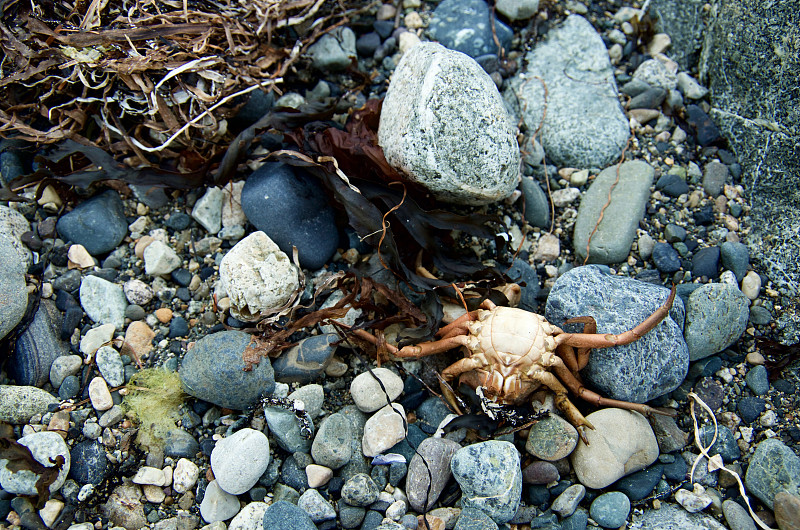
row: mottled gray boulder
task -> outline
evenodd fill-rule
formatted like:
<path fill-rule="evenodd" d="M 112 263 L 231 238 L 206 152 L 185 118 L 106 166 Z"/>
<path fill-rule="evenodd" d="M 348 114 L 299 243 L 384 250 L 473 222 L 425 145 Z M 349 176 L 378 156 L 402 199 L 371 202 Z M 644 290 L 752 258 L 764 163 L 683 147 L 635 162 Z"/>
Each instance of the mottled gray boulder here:
<path fill-rule="evenodd" d="M 549 159 L 559 166 L 584 168 L 605 166 L 617 160 L 629 137 L 629 125 L 618 99 L 618 92 L 607 50 L 600 36 L 587 20 L 577 15 L 570 15 L 562 25 L 550 31 L 547 38 L 526 55 L 527 68 L 523 74 L 511 79 L 505 97 L 511 108 L 519 108 L 528 131 L 536 131 L 542 123 L 541 142 Z M 547 97 L 543 83 L 534 77 L 542 78 L 547 88 Z M 542 124 L 545 107 L 546 115 Z"/>
<path fill-rule="evenodd" d="M 493 81 L 472 58 L 434 43 L 423 43 L 413 48 L 404 55 L 393 75 L 381 112 L 378 140 L 388 162 L 410 179 L 426 187 L 440 200 L 465 204 L 485 204 L 497 201 L 509 195 L 517 185 L 520 165 L 520 155 L 513 124 Z"/>
<path fill-rule="evenodd" d="M 760 0 L 720 0 L 710 14 L 699 70 L 699 81 L 708 83 L 712 106 L 709 114 L 726 139 L 742 166 L 742 180 L 751 206 L 750 233 L 746 240 L 753 259 L 772 281 L 775 289 L 786 294 L 777 323 L 785 343 L 800 341 L 800 305 L 791 302 L 800 296 L 800 175 L 797 169 L 800 165 L 800 107 L 797 103 L 797 80 L 800 76 L 800 27 L 797 4 L 793 2 L 766 3 Z"/>
<path fill-rule="evenodd" d="M 0 339 L 4 338 L 22 319 L 26 310 L 28 297 L 25 278 L 26 266 L 12 246 L 11 239 L 0 234 Z"/>
<path fill-rule="evenodd" d="M 274 374 L 269 358 L 264 358 L 249 371 L 244 371 L 245 365 L 243 358 L 244 351 L 250 345 L 251 335 L 240 331 L 225 331 L 204 336 L 186 353 L 179 370 L 181 381 L 186 391 L 191 395 L 219 406 L 236 410 L 244 410 L 256 404 L 261 396 L 272 393 L 275 387 Z"/>
<path fill-rule="evenodd" d="M 497 523 L 505 523 L 512 519 L 518 508 L 521 497 L 522 476 L 519 453 L 511 442 L 493 440 L 470 445 L 457 451 L 451 461 L 451 470 L 462 491 L 462 509 L 475 508 L 484 512 Z"/>
<path fill-rule="evenodd" d="M 495 18 L 493 34 L 491 15 L 488 4 L 483 0 L 444 0 L 437 6 L 432 15 L 428 29 L 431 38 L 439 42 L 447 48 L 461 52 L 475 58 L 489 54 L 498 54 L 499 51 L 494 39 L 495 34 L 502 47 L 508 50 L 513 36 L 513 30 Z"/>
<path fill-rule="evenodd" d="M 661 323 L 639 340 L 627 345 L 592 350 L 588 364 L 580 373 L 587 385 L 606 397 L 632 402 L 643 403 L 672 391 L 680 385 L 688 372 L 689 352 L 681 331 L 685 315 L 683 303 L 677 296 L 668 315 Z M 590 265 L 573 269 L 558 278 L 549 295 L 544 316 L 552 323 L 561 327 L 566 319 L 581 316 L 595 317 L 599 333 L 619 333 L 632 329 L 643 321 L 666 301 L 669 292 L 666 288 L 624 277 L 611 276 L 598 267 Z M 579 332 L 583 329 L 578 325 L 564 326 L 567 332 Z"/>
<path fill-rule="evenodd" d="M 776 438 L 768 438 L 759 443 L 749 463 L 745 477 L 745 484 L 749 492 L 756 496 L 766 504 L 769 508 L 773 509 L 775 495 L 780 491 L 785 491 L 796 496 L 800 495 L 800 459 L 794 451 Z"/>
<path fill-rule="evenodd" d="M 690 360 L 694 361 L 720 352 L 738 340 L 746 329 L 749 316 L 749 299 L 735 286 L 727 284 L 706 284 L 693 291 L 689 298 L 686 310 L 685 338 L 689 349 Z"/>
<path fill-rule="evenodd" d="M 25 424 L 36 414 L 43 414 L 47 412 L 49 407 L 54 404 L 58 404 L 59 400 L 47 392 L 36 387 L 28 386 L 0 385 L 0 421 L 15 424 Z"/>
<path fill-rule="evenodd" d="M 576 255 L 580 261 L 585 260 L 590 234 L 589 262 L 607 264 L 618 263 L 627 259 L 640 221 L 644 215 L 654 176 L 654 169 L 647 163 L 640 161 L 630 161 L 619 165 L 619 180 L 613 190 L 610 204 L 603 210 L 608 200 L 608 193 L 617 178 L 617 166 L 608 167 L 599 174 L 582 198 L 574 228 L 574 246 Z M 604 218 L 598 227 L 597 223 L 602 210 Z"/>

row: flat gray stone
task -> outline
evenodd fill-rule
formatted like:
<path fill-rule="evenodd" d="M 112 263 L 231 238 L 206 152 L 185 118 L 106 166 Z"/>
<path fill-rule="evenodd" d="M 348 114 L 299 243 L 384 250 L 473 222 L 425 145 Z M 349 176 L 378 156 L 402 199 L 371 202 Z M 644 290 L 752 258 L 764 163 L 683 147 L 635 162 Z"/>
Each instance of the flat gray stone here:
<path fill-rule="evenodd" d="M 421 513 L 432 508 L 438 499 L 451 475 L 450 465 L 453 455 L 462 448 L 457 442 L 444 438 L 435 438 L 431 437 L 424 440 L 419 446 L 409 465 L 406 481 L 406 490 L 410 507 L 414 510 Z"/>
<path fill-rule="evenodd" d="M 26 424 L 34 414 L 42 414 L 46 413 L 50 405 L 59 403 L 60 401 L 44 390 L 30 386 L 0 385 L 0 420 L 12 424 Z"/>
<path fill-rule="evenodd" d="M 491 203 L 507 197 L 517 185 L 520 166 L 520 154 L 514 127 L 495 84 L 477 62 L 468 56 L 434 43 L 423 43 L 406 52 L 393 74 L 382 109 L 378 135 L 378 141 L 389 164 L 412 180 L 428 188 L 436 198 L 449 202 L 478 205 Z"/>
<path fill-rule="evenodd" d="M 639 221 L 643 218 L 654 176 L 654 170 L 649 164 L 639 161 L 630 161 L 619 166 L 619 180 L 611 195 L 611 202 L 603 212 L 603 219 L 598 227 L 597 224 L 601 211 L 608 201 L 608 194 L 617 177 L 617 166 L 612 166 L 602 171 L 593 182 L 582 198 L 574 228 L 574 250 L 580 262 L 586 258 L 588 239 L 597 225 L 597 231 L 591 236 L 591 244 L 589 248 L 589 262 L 608 264 L 617 263 L 627 260 Z"/>
<path fill-rule="evenodd" d="M 518 509 L 521 496 L 522 476 L 519 453 L 513 444 L 509 442 L 492 440 L 475 444 L 462 448 L 456 452 L 451 461 L 451 469 L 462 490 L 462 509 L 475 508 L 483 511 L 497 523 L 504 523 L 510 521 Z"/>
<path fill-rule="evenodd" d="M 632 518 L 633 522 L 629 526 L 630 530 L 727 530 L 725 526 L 717 521 L 713 516 L 703 513 L 688 513 L 679 505 L 668 503 L 662 503 L 660 510 L 647 509 L 640 515 L 633 514 Z"/>
<path fill-rule="evenodd" d="M 800 495 L 800 459 L 794 451 L 776 438 L 768 438 L 758 444 L 755 451 L 750 460 L 744 480 L 747 490 L 760 499 L 772 510 L 774 506 L 775 495 L 782 490 L 796 496 Z"/>
<path fill-rule="evenodd" d="M 570 15 L 563 25 L 549 31 L 547 38 L 526 55 L 527 68 L 524 74 L 511 79 L 505 98 L 511 106 L 523 108 L 522 117 L 529 131 L 537 131 L 541 123 L 541 142 L 548 157 L 558 166 L 583 168 L 604 167 L 618 159 L 629 137 L 629 125 L 618 99 L 618 92 L 607 50 L 600 36 L 586 19 L 578 15 Z M 534 77 L 542 78 L 547 88 L 547 97 L 543 83 Z M 542 118 L 546 107 L 546 115 L 542 124 Z"/>
<path fill-rule="evenodd" d="M 87 315 L 95 322 L 101 324 L 113 324 L 118 331 L 124 327 L 125 311 L 128 305 L 122 287 L 96 276 L 89 275 L 82 278 L 80 290 L 80 303 Z"/>

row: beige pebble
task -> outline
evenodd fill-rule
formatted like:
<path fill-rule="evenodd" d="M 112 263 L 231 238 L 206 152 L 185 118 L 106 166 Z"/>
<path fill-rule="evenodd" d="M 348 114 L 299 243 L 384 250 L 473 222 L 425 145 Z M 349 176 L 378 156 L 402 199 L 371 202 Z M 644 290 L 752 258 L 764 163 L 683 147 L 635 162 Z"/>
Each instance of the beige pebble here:
<path fill-rule="evenodd" d="M 306 467 L 306 472 L 308 483 L 310 488 L 318 488 L 328 483 L 333 476 L 333 471 L 328 467 L 315 464 L 311 464 Z"/>
<path fill-rule="evenodd" d="M 195 292 L 202 285 L 202 281 L 200 277 L 196 274 L 192 276 L 192 278 L 188 287 L 190 291 Z"/>
<path fill-rule="evenodd" d="M 50 499 L 45 504 L 43 508 L 38 512 L 42 520 L 47 528 L 52 528 L 54 524 L 65 505 L 65 503 L 56 499 Z"/>
<path fill-rule="evenodd" d="M 388 20 L 393 19 L 396 15 L 397 10 L 394 5 L 390 4 L 382 4 L 378 9 L 376 16 L 376 20 Z"/>
<path fill-rule="evenodd" d="M 68 269 L 84 269 L 93 267 L 97 265 L 97 261 L 88 252 L 83 245 L 74 244 L 69 247 L 67 256 L 68 258 Z"/>
<path fill-rule="evenodd" d="M 156 504 L 159 504 L 165 500 L 166 496 L 162 488 L 158 486 L 152 485 L 143 485 L 142 488 L 145 497 L 148 502 Z"/>
<path fill-rule="evenodd" d="M 658 33 L 653 36 L 651 40 L 647 46 L 647 50 L 649 55 L 654 56 L 665 51 L 670 47 L 671 43 L 671 39 L 669 35 L 665 33 Z"/>
<path fill-rule="evenodd" d="M 628 111 L 629 117 L 633 119 L 640 124 L 643 125 L 650 121 L 659 117 L 660 111 L 652 109 L 633 109 Z"/>
<path fill-rule="evenodd" d="M 782 530 L 800 530 L 800 497 L 784 491 L 780 491 L 775 494 L 774 503 L 774 507 L 775 519 L 778 527 Z"/>
<path fill-rule="evenodd" d="M 134 253 L 137 258 L 143 259 L 144 252 L 147 247 L 155 240 L 152 236 L 147 235 L 140 238 L 137 241 L 134 248 Z"/>
<path fill-rule="evenodd" d="M 742 293 L 751 300 L 757 299 L 761 288 L 761 277 L 754 271 L 749 271 L 742 281 L 741 288 Z"/>
<path fill-rule="evenodd" d="M 231 302 L 229 297 L 224 297 L 218 300 L 217 301 L 217 309 L 220 311 L 225 312 L 229 310 L 231 305 Z"/>
<path fill-rule="evenodd" d="M 136 473 L 132 480 L 133 483 L 141 485 L 150 485 L 162 487 L 165 483 L 165 476 L 163 470 L 155 467 L 147 466 L 142 466 Z"/>
<path fill-rule="evenodd" d="M 351 265 L 355 265 L 359 258 L 359 254 L 357 250 L 353 248 L 350 248 L 342 254 L 342 259 Z"/>
<path fill-rule="evenodd" d="M 557 236 L 550 234 L 546 234 L 541 237 L 537 243 L 536 251 L 534 253 L 534 261 L 551 261 L 557 259 L 560 253 L 560 242 Z"/>
<path fill-rule="evenodd" d="M 745 359 L 748 364 L 755 365 L 761 365 L 765 364 L 765 358 L 760 352 L 756 351 L 752 351 L 747 354 Z"/>
<path fill-rule="evenodd" d="M 411 12 L 406 15 L 404 19 L 404 25 L 409 29 L 417 29 L 425 27 L 424 22 L 421 17 L 417 12 Z"/>
<path fill-rule="evenodd" d="M 140 359 L 149 354 L 153 347 L 152 341 L 155 336 L 155 332 L 143 321 L 131 322 L 126 331 L 125 338 L 125 343 L 132 348 L 134 352 Z"/>
<path fill-rule="evenodd" d="M 95 377 L 89 384 L 89 397 L 94 409 L 98 411 L 103 411 L 111 409 L 113 405 L 113 400 L 106 382 L 102 377 Z"/>
<path fill-rule="evenodd" d="M 427 514 L 423 520 L 423 515 L 420 515 L 417 517 L 418 521 L 418 529 L 445 530 L 446 527 L 444 521 L 440 518 L 431 514 Z"/>
<path fill-rule="evenodd" d="M 158 309 L 154 313 L 159 322 L 166 324 L 172 319 L 173 313 L 171 309 L 162 307 Z"/>
<path fill-rule="evenodd" d="M 400 34 L 398 40 L 398 45 L 400 53 L 403 54 L 411 49 L 421 43 L 420 39 L 415 33 L 407 31 Z"/>
<path fill-rule="evenodd" d="M 48 425 L 47 430 L 57 432 L 60 434 L 66 439 L 69 428 L 70 418 L 68 411 L 61 410 L 54 413 Z"/>
<path fill-rule="evenodd" d="M 169 487 L 172 485 L 173 479 L 173 469 L 171 466 L 167 466 L 162 469 L 165 479 L 163 486 L 165 487 Z"/>
<path fill-rule="evenodd" d="M 714 205 L 715 211 L 719 212 L 723 214 L 726 214 L 728 210 L 727 203 L 727 198 L 723 195 L 719 195 L 714 201 Z"/>
<path fill-rule="evenodd" d="M 739 224 L 738 220 L 734 217 L 730 215 L 725 215 L 723 221 L 724 224 L 727 229 L 734 232 L 738 232 L 739 228 Z"/>
<path fill-rule="evenodd" d="M 325 373 L 330 377 L 340 377 L 344 375 L 347 371 L 348 365 L 336 357 L 333 357 L 325 369 Z"/>

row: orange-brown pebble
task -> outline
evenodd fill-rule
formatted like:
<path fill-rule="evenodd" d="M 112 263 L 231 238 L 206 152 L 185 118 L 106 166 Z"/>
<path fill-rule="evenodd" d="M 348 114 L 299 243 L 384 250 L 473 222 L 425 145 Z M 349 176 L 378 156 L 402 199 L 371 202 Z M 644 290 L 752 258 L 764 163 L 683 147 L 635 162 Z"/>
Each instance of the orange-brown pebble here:
<path fill-rule="evenodd" d="M 143 321 L 134 321 L 128 327 L 125 336 L 125 342 L 132 348 L 136 355 L 140 358 L 150 353 L 153 346 L 152 341 L 155 336 L 155 332 Z M 162 310 L 160 308 L 157 312 Z"/>
<path fill-rule="evenodd" d="M 69 426 L 70 417 L 68 411 L 60 410 L 54 413 L 48 425 L 47 430 L 57 432 L 66 439 Z"/>
<path fill-rule="evenodd" d="M 445 530 L 445 524 L 443 520 L 438 517 L 428 514 L 424 520 L 422 515 L 418 515 L 418 530 Z M 426 519 L 427 521 L 427 527 L 426 524 Z"/>
<path fill-rule="evenodd" d="M 163 323 L 167 323 L 172 319 L 173 313 L 171 309 L 167 308 L 160 308 L 155 311 L 155 315 L 159 322 Z"/>
<path fill-rule="evenodd" d="M 143 255 L 144 251 L 155 239 L 151 236 L 147 235 L 142 237 L 138 239 L 134 248 L 134 252 L 137 258 L 143 259 Z"/>

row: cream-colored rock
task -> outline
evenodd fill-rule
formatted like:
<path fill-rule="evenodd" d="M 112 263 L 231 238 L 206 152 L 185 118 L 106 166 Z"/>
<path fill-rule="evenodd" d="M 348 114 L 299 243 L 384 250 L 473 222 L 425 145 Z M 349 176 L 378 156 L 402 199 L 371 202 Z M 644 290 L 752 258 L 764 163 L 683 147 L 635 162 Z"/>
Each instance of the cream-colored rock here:
<path fill-rule="evenodd" d="M 67 255 L 68 259 L 68 268 L 72 269 L 76 268 L 79 269 L 91 268 L 97 265 L 97 260 L 89 254 L 83 245 L 74 244 L 69 247 Z"/>
<path fill-rule="evenodd" d="M 363 412 L 370 413 L 385 407 L 390 402 L 399 397 L 403 390 L 403 380 L 395 373 L 385 368 L 375 368 L 370 372 L 365 372 L 360 374 L 353 379 L 350 388 L 351 395 L 357 407 Z M 385 394 L 376 378 L 382 383 Z"/>
<path fill-rule="evenodd" d="M 407 434 L 407 428 L 406 415 L 403 406 L 399 404 L 392 404 L 392 406 L 387 405 L 379 410 L 366 421 L 362 441 L 362 449 L 364 456 L 373 457 L 385 451 L 404 439 Z"/>
<path fill-rule="evenodd" d="M 309 486 L 311 488 L 316 489 L 328 483 L 333 476 L 333 470 L 328 467 L 315 464 L 310 464 L 305 469 Z"/>
<path fill-rule="evenodd" d="M 258 319 L 260 314 L 285 304 L 299 287 L 298 271 L 283 251 L 263 232 L 257 231 L 240 241 L 226 254 L 221 263 L 219 272 L 220 276 L 219 288 L 228 294 L 231 304 L 231 314 L 239 320 L 250 321 Z"/>
<path fill-rule="evenodd" d="M 748 299 L 753 300 L 757 299 L 761 288 L 761 277 L 754 271 L 749 271 L 742 280 L 741 287 L 741 291 Z"/>
<path fill-rule="evenodd" d="M 646 418 L 637 412 L 613 408 L 608 408 L 591 413 L 585 418 L 596 428 L 585 430 L 589 445 L 580 440 L 570 459 L 579 481 L 588 488 L 597 489 L 604 488 L 622 477 L 645 468 L 656 460 L 659 454 L 659 449 L 656 438 Z"/>

